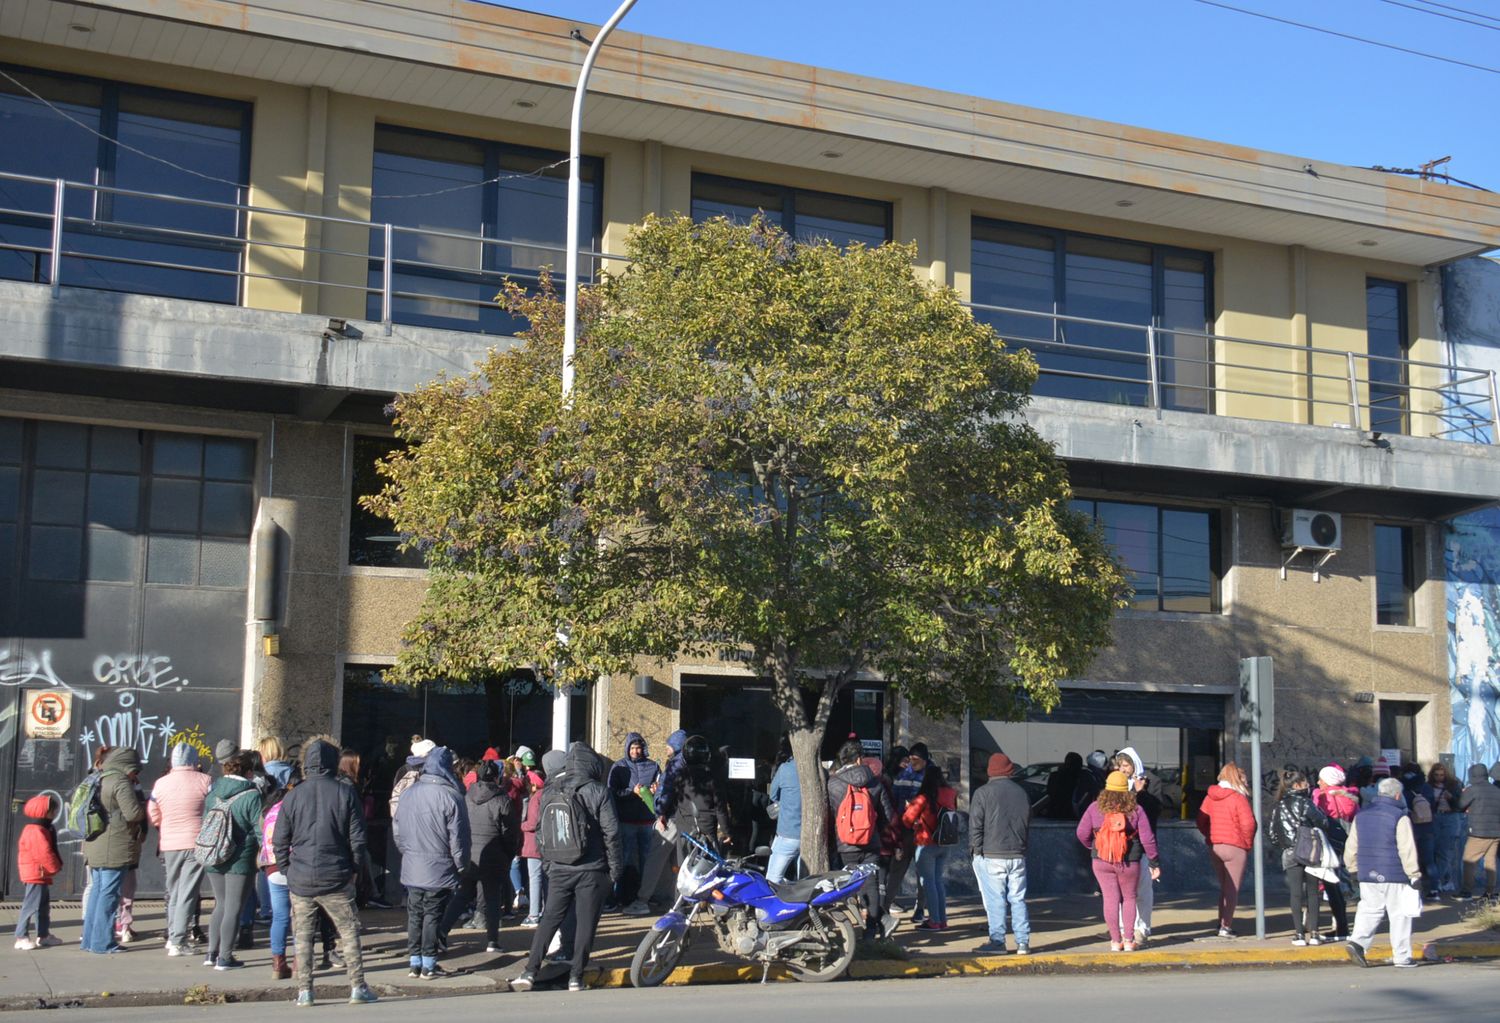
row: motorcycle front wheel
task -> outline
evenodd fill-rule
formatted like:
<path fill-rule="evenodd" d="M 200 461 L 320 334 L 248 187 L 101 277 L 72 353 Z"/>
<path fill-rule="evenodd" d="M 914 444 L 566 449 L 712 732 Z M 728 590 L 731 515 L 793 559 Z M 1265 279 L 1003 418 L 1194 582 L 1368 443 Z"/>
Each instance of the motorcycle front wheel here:
<path fill-rule="evenodd" d="M 688 933 L 686 929 L 679 932 L 652 929 L 644 936 L 633 957 L 630 969 L 630 981 L 635 988 L 648 988 L 658 986 L 666 980 L 677 966 L 686 950 Z"/>
<path fill-rule="evenodd" d="M 804 982 L 823 982 L 836 979 L 845 973 L 855 956 L 857 948 L 857 931 L 849 916 L 843 913 L 827 913 L 822 916 L 823 927 L 830 932 L 831 941 L 829 947 L 821 953 L 799 949 L 791 950 L 783 961 L 796 980 Z"/>

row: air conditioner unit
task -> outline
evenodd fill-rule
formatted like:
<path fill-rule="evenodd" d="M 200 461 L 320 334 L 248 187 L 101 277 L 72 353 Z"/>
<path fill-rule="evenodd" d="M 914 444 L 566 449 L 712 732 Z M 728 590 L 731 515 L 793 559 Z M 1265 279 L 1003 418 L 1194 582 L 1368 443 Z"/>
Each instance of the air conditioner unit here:
<path fill-rule="evenodd" d="M 1341 517 L 1338 513 L 1304 509 L 1292 509 L 1285 513 L 1282 541 L 1283 547 L 1333 551 L 1341 550 L 1342 545 L 1342 528 Z"/>

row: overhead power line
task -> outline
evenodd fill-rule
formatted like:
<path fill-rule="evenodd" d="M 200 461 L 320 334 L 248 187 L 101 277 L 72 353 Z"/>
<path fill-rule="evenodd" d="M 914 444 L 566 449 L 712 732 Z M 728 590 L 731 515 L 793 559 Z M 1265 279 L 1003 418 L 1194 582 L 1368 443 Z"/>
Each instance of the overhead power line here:
<path fill-rule="evenodd" d="M 1495 19 L 1496 23 L 1492 23 L 1447 13 L 1399 0 L 1379 0 L 1384 3 L 1416 12 L 1494 31 L 1500 31 L 1500 19 Z"/>
<path fill-rule="evenodd" d="M 1482 65 L 1372 39 L 1239 7 L 1213 0 L 1193 0 L 1201 4 L 1241 14 L 1344 39 L 1483 72 L 1500 75 L 1500 67 Z"/>
<path fill-rule="evenodd" d="M 1492 15 L 1429 0 L 1417 0 L 1428 7 L 1441 8 L 1494 22 L 1500 23 L 1500 17 Z"/>

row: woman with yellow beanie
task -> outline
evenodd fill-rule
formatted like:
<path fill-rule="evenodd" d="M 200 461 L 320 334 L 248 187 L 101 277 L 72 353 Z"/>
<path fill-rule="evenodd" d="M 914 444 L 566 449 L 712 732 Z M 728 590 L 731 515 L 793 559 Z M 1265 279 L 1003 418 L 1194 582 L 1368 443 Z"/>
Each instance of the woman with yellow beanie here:
<path fill-rule="evenodd" d="M 1133 936 L 1122 933 L 1120 920 L 1134 921 L 1136 917 L 1138 884 L 1144 856 L 1153 881 L 1160 877 L 1157 843 L 1149 819 L 1137 803 L 1127 774 L 1115 770 L 1107 777 L 1104 789 L 1084 813 L 1075 832 L 1079 841 L 1091 850 L 1093 871 L 1102 895 L 1103 911 L 1110 935 L 1112 951 L 1133 952 L 1136 947 Z"/>

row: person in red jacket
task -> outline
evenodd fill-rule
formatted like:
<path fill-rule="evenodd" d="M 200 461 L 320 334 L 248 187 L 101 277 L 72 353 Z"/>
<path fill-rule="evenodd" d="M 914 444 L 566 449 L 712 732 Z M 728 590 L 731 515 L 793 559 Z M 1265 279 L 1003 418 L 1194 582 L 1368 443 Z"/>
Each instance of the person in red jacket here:
<path fill-rule="evenodd" d="M 1224 766 L 1218 776 L 1218 784 L 1208 792 L 1196 818 L 1198 827 L 1208 842 L 1209 854 L 1220 884 L 1220 896 L 1218 906 L 1218 937 L 1234 938 L 1233 919 L 1238 902 L 1239 889 L 1244 875 L 1257 826 L 1248 796 L 1248 784 L 1243 771 L 1231 763 Z"/>
<path fill-rule="evenodd" d="M 26 887 L 15 931 L 15 949 L 26 950 L 59 945 L 62 941 L 50 933 L 50 887 L 52 879 L 61 872 L 63 865 L 58 852 L 52 819 L 58 810 L 56 798 L 48 793 L 31 797 L 24 805 L 23 814 L 28 820 L 19 837 L 17 858 L 19 878 Z M 33 940 L 29 935 L 34 919 L 38 936 Z"/>

